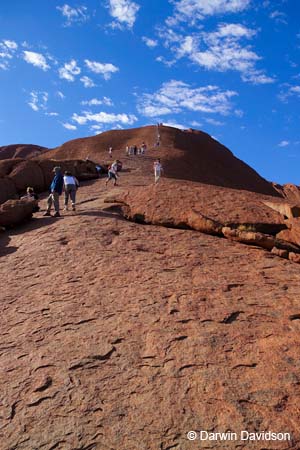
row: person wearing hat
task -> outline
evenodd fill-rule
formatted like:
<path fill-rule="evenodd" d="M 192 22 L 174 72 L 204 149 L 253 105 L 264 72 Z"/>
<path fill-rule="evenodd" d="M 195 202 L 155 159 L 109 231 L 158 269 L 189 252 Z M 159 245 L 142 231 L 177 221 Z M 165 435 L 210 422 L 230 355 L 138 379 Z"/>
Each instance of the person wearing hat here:
<path fill-rule="evenodd" d="M 59 197 L 62 193 L 64 183 L 63 178 L 60 167 L 56 166 L 53 170 L 54 174 L 55 174 L 51 184 L 50 187 L 50 194 L 47 200 L 47 209 L 44 215 L 45 216 L 51 216 L 50 211 L 53 203 L 54 207 L 55 213 L 53 217 L 60 217 L 59 206 Z"/>

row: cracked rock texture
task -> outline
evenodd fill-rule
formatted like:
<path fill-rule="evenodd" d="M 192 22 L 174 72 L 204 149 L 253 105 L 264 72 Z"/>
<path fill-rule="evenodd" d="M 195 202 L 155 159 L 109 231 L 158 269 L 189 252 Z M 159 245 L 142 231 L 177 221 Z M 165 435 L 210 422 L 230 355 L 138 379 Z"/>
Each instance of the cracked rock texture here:
<path fill-rule="evenodd" d="M 299 358 L 300 332 L 300 281 L 299 254 L 278 248 L 272 252 L 223 238 L 218 234 L 220 225 L 231 223 L 244 224 L 245 217 L 252 217 L 248 224 L 272 226 L 274 234 L 285 222 L 284 217 L 260 201 L 260 197 L 245 191 L 210 187 L 199 184 L 187 204 L 195 211 L 190 220 L 197 226 L 214 226 L 215 236 L 188 229 L 177 229 L 126 221 L 120 212 L 123 206 L 108 202 L 125 198 L 130 208 L 143 207 L 151 220 L 159 210 L 171 218 L 185 206 L 178 199 L 187 199 L 192 180 L 179 183 L 164 179 L 154 188 L 151 168 L 154 158 L 167 151 L 166 146 L 139 158 L 125 158 L 123 149 L 115 154 L 124 162 L 118 187 L 106 186 L 104 179 L 86 182 L 78 189 L 77 212 L 63 212 L 61 218 L 43 217 L 41 211 L 28 223 L 0 234 L 0 334 L 0 450 L 155 450 L 226 449 L 283 450 L 300 448 L 300 381 Z M 205 430 L 217 432 L 267 431 L 291 433 L 291 441 L 189 441 L 186 434 L 191 430 Z M 43 210 L 46 204 L 44 197 L 40 203 Z M 169 193 L 171 189 L 174 195 L 173 205 Z M 259 210 L 263 219 L 257 222 Z M 181 206 L 173 206 L 177 198 Z"/>
<path fill-rule="evenodd" d="M 109 194 L 121 195 L 130 189 L 133 174 L 122 173 L 121 187 L 104 189 L 104 180 L 88 183 L 78 191 L 78 212 L 66 212 L 62 219 L 42 218 L 40 212 L 33 221 L 0 237 L 1 322 L 0 377 L 2 392 L 0 403 L 0 446 L 2 450 L 79 449 L 154 450 L 204 448 L 250 448 L 248 442 L 189 442 L 186 437 L 187 431 L 201 429 L 218 431 L 265 430 L 291 432 L 292 442 L 250 443 L 253 449 L 296 449 L 300 447 L 299 422 L 300 374 L 299 370 L 300 318 L 300 274 L 298 265 L 265 251 L 194 231 L 142 225 L 126 221 L 103 201 Z M 135 175 L 135 184 L 149 183 L 153 179 Z"/>

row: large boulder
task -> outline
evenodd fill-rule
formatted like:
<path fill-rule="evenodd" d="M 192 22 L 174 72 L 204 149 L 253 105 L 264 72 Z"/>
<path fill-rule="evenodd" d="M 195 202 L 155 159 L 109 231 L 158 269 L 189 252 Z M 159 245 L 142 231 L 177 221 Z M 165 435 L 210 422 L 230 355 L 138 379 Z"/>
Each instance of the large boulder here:
<path fill-rule="evenodd" d="M 14 182 L 10 179 L 6 177 L 2 178 L 0 178 L 0 204 L 4 203 L 5 202 L 9 199 L 10 199 L 14 198 L 17 194 L 16 188 Z"/>
<path fill-rule="evenodd" d="M 17 191 L 21 193 L 26 190 L 27 186 L 32 186 L 37 191 L 41 191 L 45 190 L 45 183 L 43 173 L 41 169 L 37 163 L 31 160 L 20 161 L 13 169 L 9 175 L 9 177 L 15 184 Z"/>
<path fill-rule="evenodd" d="M 284 217 L 288 219 L 290 219 L 296 217 L 300 217 L 300 206 L 290 203 L 286 202 L 274 201 L 264 201 L 264 204 L 269 207 L 276 211 L 277 211 Z"/>
<path fill-rule="evenodd" d="M 19 200 L 7 200 L 4 204 L 0 205 L 0 226 L 7 227 L 13 226 L 21 223 L 31 218 L 35 205 L 35 201 Z"/>
<path fill-rule="evenodd" d="M 238 229 L 232 229 L 229 227 L 222 227 L 222 233 L 227 239 L 239 242 L 249 245 L 254 245 L 265 249 L 271 251 L 275 245 L 275 239 L 273 236 L 258 232 L 248 231 L 242 231 Z"/>
<path fill-rule="evenodd" d="M 290 252 L 288 257 L 289 259 L 290 260 L 294 262 L 299 264 L 300 262 L 300 254 L 297 254 L 293 252 Z"/>
<path fill-rule="evenodd" d="M 287 250 L 276 248 L 278 247 L 273 247 L 273 250 L 272 248 L 271 253 L 282 258 L 288 259 L 289 257 L 289 252 Z"/>
<path fill-rule="evenodd" d="M 282 192 L 282 195 L 290 202 L 295 203 L 299 205 L 300 203 L 300 187 L 293 184 L 289 183 L 288 184 L 284 184 L 281 188 Z"/>
<path fill-rule="evenodd" d="M 75 176 L 80 180 L 84 180 L 93 179 L 97 177 L 98 173 L 95 166 L 97 165 L 91 161 L 82 160 L 78 160 L 74 162 Z"/>
<path fill-rule="evenodd" d="M 206 234 L 217 235 L 222 235 L 222 224 L 216 221 L 206 217 L 200 212 L 192 210 L 186 215 L 186 222 L 189 226 L 191 228 L 197 231 L 199 231 Z"/>
<path fill-rule="evenodd" d="M 287 225 L 288 229 L 284 230 L 277 234 L 277 238 L 282 239 L 284 240 L 300 246 L 300 219 L 298 218 L 294 218 L 285 221 L 286 225 Z"/>
<path fill-rule="evenodd" d="M 278 238 L 271 235 L 266 234 L 258 232 L 237 229 L 233 229 L 229 227 L 222 227 L 222 233 L 227 239 L 243 243 L 244 244 L 257 246 L 273 252 L 275 254 L 274 246 L 278 250 L 283 250 L 289 252 L 300 253 L 300 248 L 290 242 Z M 280 257 L 279 253 L 276 254 Z"/>

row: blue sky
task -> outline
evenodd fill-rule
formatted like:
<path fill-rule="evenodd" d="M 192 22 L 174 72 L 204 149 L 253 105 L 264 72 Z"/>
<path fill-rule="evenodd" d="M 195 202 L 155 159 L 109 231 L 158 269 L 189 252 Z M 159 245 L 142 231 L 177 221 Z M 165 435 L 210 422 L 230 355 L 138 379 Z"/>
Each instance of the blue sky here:
<path fill-rule="evenodd" d="M 1 91 L 0 114 L 0 144 L 29 143 L 55 147 L 70 139 L 92 135 L 106 130 L 142 126 L 158 122 L 184 128 L 196 128 L 207 132 L 232 150 L 236 156 L 248 163 L 267 179 L 281 183 L 293 182 L 300 185 L 300 113 L 298 108 L 300 96 L 300 0 L 90 0 L 80 1 L 0 0 L 0 75 Z"/>

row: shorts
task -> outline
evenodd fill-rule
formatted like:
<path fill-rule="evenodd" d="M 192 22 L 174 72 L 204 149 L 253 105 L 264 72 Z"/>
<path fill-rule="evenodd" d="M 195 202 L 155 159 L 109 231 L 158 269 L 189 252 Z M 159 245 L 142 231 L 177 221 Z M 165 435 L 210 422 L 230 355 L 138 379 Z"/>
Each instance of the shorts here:
<path fill-rule="evenodd" d="M 109 171 L 108 174 L 108 179 L 113 179 L 117 180 L 117 177 L 116 176 L 113 172 Z"/>

